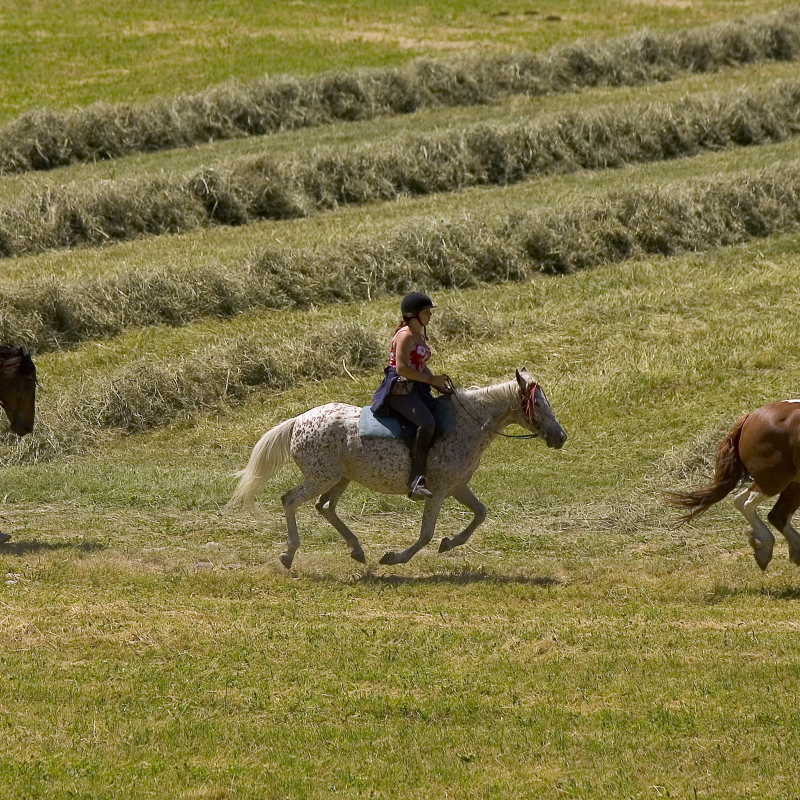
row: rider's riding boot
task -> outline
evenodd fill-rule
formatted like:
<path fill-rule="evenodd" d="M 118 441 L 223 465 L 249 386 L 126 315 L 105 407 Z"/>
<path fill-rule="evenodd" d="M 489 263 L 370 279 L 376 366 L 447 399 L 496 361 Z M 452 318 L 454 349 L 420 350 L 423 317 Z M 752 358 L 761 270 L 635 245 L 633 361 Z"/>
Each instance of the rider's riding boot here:
<path fill-rule="evenodd" d="M 427 459 L 431 444 L 432 436 L 418 427 L 414 440 L 411 452 L 412 461 L 411 478 L 409 485 L 409 495 L 412 499 L 432 497 L 432 493 L 427 489 L 425 475 Z"/>

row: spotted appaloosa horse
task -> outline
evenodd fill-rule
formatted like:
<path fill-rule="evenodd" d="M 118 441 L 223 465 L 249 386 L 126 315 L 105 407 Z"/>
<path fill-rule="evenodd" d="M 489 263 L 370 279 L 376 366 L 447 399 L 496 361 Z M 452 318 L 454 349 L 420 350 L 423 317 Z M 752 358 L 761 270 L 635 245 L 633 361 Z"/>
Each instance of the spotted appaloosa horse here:
<path fill-rule="evenodd" d="M 285 421 L 266 433 L 255 446 L 229 504 L 253 508 L 255 495 L 291 455 L 304 476 L 304 482 L 281 496 L 288 527 L 287 549 L 278 557 L 285 568 L 290 568 L 299 545 L 295 511 L 302 504 L 317 497 L 316 508 L 342 535 L 354 560 L 365 563 L 364 552 L 356 536 L 335 513 L 337 503 L 351 480 L 384 494 L 406 494 L 410 463 L 409 450 L 401 440 L 360 438 L 358 431 L 360 407 L 332 402 Z M 434 443 L 428 458 L 427 478 L 432 497 L 425 499 L 420 538 L 406 550 L 387 552 L 379 562 L 383 564 L 406 563 L 431 540 L 443 502 L 449 495 L 473 511 L 474 517 L 466 529 L 452 539 L 443 538 L 439 553 L 464 544 L 486 517 L 486 509 L 467 485 L 477 468 L 484 450 L 508 425 L 517 424 L 544 440 L 549 447 L 562 448 L 567 436 L 555 417 L 543 391 L 523 368 L 512 381 L 482 389 L 458 390 L 452 399 L 455 416 L 455 431 Z"/>
<path fill-rule="evenodd" d="M 694 491 L 668 493 L 665 499 L 673 505 L 686 509 L 680 521 L 689 521 L 725 497 L 749 477 L 753 481 L 734 497 L 734 505 L 752 526 L 749 539 L 757 563 L 762 570 L 766 569 L 773 555 L 774 536 L 757 512 L 758 506 L 769 497 L 780 496 L 766 518 L 788 541 L 790 561 L 800 567 L 800 534 L 792 523 L 792 517 L 800 506 L 800 400 L 787 400 L 765 405 L 739 419 L 717 447 L 715 476 L 712 482 Z"/>

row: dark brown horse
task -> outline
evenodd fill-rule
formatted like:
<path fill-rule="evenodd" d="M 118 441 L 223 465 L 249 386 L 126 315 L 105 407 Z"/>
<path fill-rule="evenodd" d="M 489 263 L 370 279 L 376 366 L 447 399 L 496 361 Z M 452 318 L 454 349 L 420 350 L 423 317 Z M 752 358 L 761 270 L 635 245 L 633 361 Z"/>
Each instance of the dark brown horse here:
<path fill-rule="evenodd" d="M 35 414 L 36 368 L 29 353 L 21 347 L 0 345 L 0 405 L 8 417 L 11 431 L 20 436 L 28 435 L 33 430 Z"/>
<path fill-rule="evenodd" d="M 7 415 L 10 425 L 10 430 L 18 436 L 25 436 L 33 430 L 35 417 L 36 369 L 29 353 L 21 347 L 0 345 L 0 405 Z M 9 540 L 9 535 L 0 532 L 0 545 Z"/>
<path fill-rule="evenodd" d="M 680 521 L 689 521 L 725 497 L 748 478 L 753 481 L 734 497 L 734 504 L 751 525 L 750 541 L 756 562 L 764 571 L 773 556 L 774 536 L 756 510 L 765 499 L 778 495 L 778 499 L 766 519 L 787 539 L 790 562 L 800 566 L 800 532 L 792 525 L 792 517 L 800 506 L 800 400 L 787 400 L 766 405 L 739 419 L 717 447 L 715 474 L 713 482 L 694 491 L 668 493 L 667 501 L 686 510 Z"/>

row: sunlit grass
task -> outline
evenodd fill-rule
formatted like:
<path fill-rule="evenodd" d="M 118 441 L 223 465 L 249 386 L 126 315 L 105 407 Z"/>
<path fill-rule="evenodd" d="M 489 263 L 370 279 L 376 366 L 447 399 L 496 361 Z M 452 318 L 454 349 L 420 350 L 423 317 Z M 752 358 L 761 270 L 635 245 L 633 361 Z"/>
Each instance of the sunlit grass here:
<path fill-rule="evenodd" d="M 466 547 L 439 556 L 434 543 L 468 524 L 470 513 L 447 501 L 433 543 L 406 566 L 380 567 L 379 556 L 416 539 L 422 508 L 403 497 L 383 497 L 351 485 L 339 509 L 365 546 L 367 566 L 351 561 L 339 535 L 308 505 L 298 515 L 302 543 L 290 575 L 276 564 L 286 533 L 279 495 L 301 479 L 293 465 L 282 470 L 259 497 L 263 519 L 222 513 L 240 470 L 263 430 L 331 399 L 367 404 L 380 370 L 307 376 L 283 391 L 261 391 L 202 410 L 189 409 L 165 427 L 137 435 L 104 432 L 67 458 L 2 469 L 0 528 L 13 536 L 0 552 L 0 696 L 4 749 L 0 770 L 3 797 L 242 799 L 360 797 L 793 798 L 797 785 L 800 579 L 781 539 L 766 574 L 754 564 L 743 519 L 725 502 L 689 526 L 675 527 L 660 492 L 707 478 L 714 445 L 739 414 L 766 402 L 799 395 L 797 234 L 699 254 L 607 265 L 567 276 L 539 276 L 526 284 L 437 293 L 432 336 L 450 313 L 497 328 L 494 336 L 435 338 L 433 366 L 467 386 L 506 381 L 523 364 L 540 380 L 570 438 L 561 452 L 537 442 L 495 440 L 471 484 L 490 512 Z M 291 223 L 264 223 L 3 262 L 3 288 L 46 275 L 60 280 L 137 268 L 215 264 L 234 268 L 266 246 L 325 248 L 366 235 L 377 238 L 416 218 L 490 217 L 540 206 L 562 207 L 613 190 L 704 179 L 800 158 L 796 141 L 629 169 L 555 177 L 520 186 L 350 209 Z M 38 63 L 60 58 L 94 27 L 117 32 L 63 70 L 21 72 L 26 62 L 9 58 L 6 107 L 59 97 L 66 103 L 204 85 L 226 69 L 221 42 L 209 46 L 205 16 L 240 14 L 231 43 L 257 15 L 274 14 L 276 27 L 296 21 L 297 5 L 225 10 L 218 3 L 110 9 L 100 21 L 87 15 L 75 30 L 61 23 L 73 10 L 50 2 L 47 14 L 4 7 L 4 30 L 45 31 L 27 53 Z M 152 327 L 38 356 L 40 420 L 137 360 L 179 365 L 236 336 L 304 337 L 352 322 L 387 341 L 396 319 L 397 297 L 362 304 L 247 314 L 228 320 L 201 319 L 179 328 Z M 546 1 L 526 18 L 524 3 L 460 10 L 447 6 L 386 8 L 348 4 L 356 24 L 408 26 L 423 41 L 437 24 L 444 39 L 480 40 L 482 19 L 498 43 L 553 42 L 566 32 L 607 33 L 643 21 L 679 25 L 731 15 L 731 3 L 559 5 Z M 307 47 L 348 27 L 341 6 L 302 6 L 320 20 L 281 49 L 263 50 L 263 38 L 239 52 L 254 72 L 264 65 L 336 66 L 372 48 L 380 64 L 409 57 L 382 44 Z M 645 93 L 606 91 L 484 111 L 504 118 L 583 101 L 630 103 Z M 125 81 L 86 68 L 92 59 L 105 63 L 110 47 L 132 62 Z M 333 129 L 297 140 L 301 146 L 352 135 Z M 737 79 L 720 76 L 683 83 L 682 92 Z M 385 136 L 372 124 L 352 127 L 356 140 Z M 203 152 L 156 157 L 164 169 Z M 86 83 L 65 88 L 76 65 L 88 73 Z M 773 7 L 746 2 L 733 9 L 742 15 Z M 453 118 L 420 117 L 420 124 L 449 125 Z M 118 47 L 121 35 L 139 43 L 127 53 Z M 195 41 L 185 38 L 189 9 Z M 659 98 L 680 87 L 652 89 Z"/>
<path fill-rule="evenodd" d="M 360 122 L 349 122 L 257 137 L 225 141 L 86 164 L 78 164 L 49 171 L 0 176 L 5 204 L 26 191 L 41 191 L 49 187 L 54 189 L 73 182 L 111 180 L 148 175 L 177 176 L 192 170 L 218 164 L 234 158 L 268 153 L 274 159 L 306 155 L 316 149 L 330 148 L 335 150 L 390 141 L 402 135 L 427 135 L 449 129 L 463 129 L 477 124 L 512 125 L 573 110 L 577 102 L 582 113 L 611 107 L 624 108 L 637 103 L 664 103 L 745 89 L 756 90 L 779 80 L 797 80 L 800 70 L 799 62 L 770 62 L 742 68 L 728 68 L 706 75 L 687 75 L 672 81 L 635 87 L 591 87 L 580 92 L 531 98 L 513 97 L 485 106 L 422 110 L 414 113 Z"/>
<path fill-rule="evenodd" d="M 42 5 L 19 2 L 4 3 L 1 31 L 5 56 L 0 67 L 0 118 L 7 120 L 27 110 L 43 106 L 65 108 L 97 101 L 139 101 L 203 89 L 228 79 L 250 80 L 277 73 L 309 74 L 326 70 L 403 64 L 416 57 L 524 49 L 539 50 L 581 37 L 608 37 L 649 26 L 667 31 L 783 8 L 784 2 L 706 0 L 701 4 L 650 4 L 628 0 L 613 4 L 543 0 L 534 7 L 524 0 L 511 0 L 500 8 L 490 2 L 466 6 L 452 0 L 437 0 L 433 3 L 309 2 L 301 5 L 289 0 L 262 5 L 243 2 L 146 2 L 113 6 L 93 0 L 79 5 L 55 1 Z"/>
<path fill-rule="evenodd" d="M 793 331 L 797 330 L 796 238 L 787 236 L 701 255 L 616 265 L 532 284 L 436 295 L 437 304 L 501 323 L 508 334 L 475 346 L 439 343 L 434 363 L 465 385 L 505 381 L 523 363 L 540 379 L 571 439 L 560 453 L 529 442 L 496 441 L 472 484 L 490 515 L 465 549 L 440 557 L 432 546 L 405 567 L 379 568 L 377 558 L 416 537 L 420 508 L 404 498 L 382 498 L 353 486 L 341 503 L 342 516 L 361 538 L 368 556 L 366 569 L 350 560 L 338 536 L 309 506 L 299 513 L 302 543 L 291 578 L 274 565 L 286 533 L 278 495 L 300 479 L 292 466 L 280 472 L 263 493 L 264 520 L 221 513 L 235 479 L 261 431 L 329 399 L 366 403 L 378 374 L 308 383 L 187 419 L 151 434 L 117 438 L 82 457 L 3 471 L 8 494 L 0 514 L 14 538 L 3 554 L 3 682 L 0 699 L 9 722 L 3 777 L 20 798 L 51 789 L 137 798 L 153 791 L 170 795 L 260 797 L 291 793 L 306 797 L 353 796 L 390 784 L 396 797 L 455 790 L 460 796 L 549 796 L 558 791 L 584 797 L 647 796 L 656 785 L 675 794 L 787 796 L 792 786 L 797 724 L 792 688 L 798 679 L 794 603 L 800 596 L 797 575 L 781 548 L 763 576 L 751 558 L 743 520 L 725 503 L 690 527 L 674 528 L 659 491 L 699 476 L 720 431 L 743 410 L 796 393 Z M 396 300 L 198 323 L 179 329 L 157 329 L 39 359 L 43 409 L 79 382 L 128 358 L 183 353 L 250 325 L 288 332 L 344 317 L 388 333 Z M 449 501 L 436 535 L 452 535 L 468 522 L 469 514 Z"/>

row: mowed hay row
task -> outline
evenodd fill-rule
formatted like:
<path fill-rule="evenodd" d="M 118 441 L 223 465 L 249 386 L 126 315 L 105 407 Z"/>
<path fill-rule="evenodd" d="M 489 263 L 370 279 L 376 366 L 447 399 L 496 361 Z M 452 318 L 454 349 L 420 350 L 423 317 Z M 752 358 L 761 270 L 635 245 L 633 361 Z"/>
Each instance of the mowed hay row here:
<path fill-rule="evenodd" d="M 0 434 L 0 466 L 41 461 L 80 453 L 100 442 L 99 436 L 113 432 L 135 434 L 158 428 L 198 412 L 241 402 L 255 389 L 282 391 L 305 381 L 376 371 L 387 359 L 387 342 L 358 321 L 339 320 L 290 334 L 263 332 L 233 335 L 178 359 L 143 357 L 132 359 L 106 373 L 77 379 L 73 388 L 39 401 L 35 433 L 21 440 L 10 433 Z M 490 340 L 504 334 L 505 326 L 499 321 L 475 319 L 463 311 L 446 309 L 440 318 L 437 341 L 470 342 Z"/>
<path fill-rule="evenodd" d="M 379 115 L 409 113 L 426 107 L 478 105 L 512 94 L 543 95 L 603 84 L 617 86 L 669 80 L 684 72 L 705 72 L 732 65 L 749 64 L 766 60 L 793 60 L 800 54 L 800 10 L 792 8 L 773 13 L 666 34 L 647 31 L 599 42 L 585 41 L 555 48 L 542 55 L 528 53 L 480 56 L 451 61 L 421 60 L 402 68 L 344 71 L 306 78 L 282 76 L 244 84 L 231 81 L 199 93 L 143 104 L 100 104 L 65 112 L 42 110 L 27 113 L 0 131 L 0 174 L 49 169 L 73 163 L 94 161 L 224 139 L 264 134 L 342 121 L 366 120 Z"/>
<path fill-rule="evenodd" d="M 629 107 L 624 113 L 612 110 L 562 114 L 529 124 L 494 127 L 484 124 L 461 131 L 402 138 L 396 142 L 338 152 L 325 149 L 304 160 L 297 156 L 278 163 L 268 156 L 245 157 L 171 178 L 157 176 L 91 184 L 74 184 L 36 193 L 0 212 L 0 255 L 9 256 L 77 246 L 94 246 L 151 235 L 177 233 L 214 225 L 240 225 L 263 219 L 280 220 L 303 217 L 339 206 L 393 200 L 400 196 L 451 192 L 474 186 L 507 185 L 533 177 L 590 169 L 619 168 L 628 164 L 666 160 L 730 147 L 779 142 L 800 132 L 800 82 L 780 81 L 762 90 L 670 103 Z"/>
<path fill-rule="evenodd" d="M 369 237 L 355 238 L 327 250 L 273 249 L 264 251 L 236 269 L 208 266 L 189 271 L 137 271 L 72 283 L 34 283 L 0 295 L 0 339 L 23 344 L 37 352 L 73 345 L 86 339 L 109 337 L 129 328 L 155 324 L 181 325 L 203 316 L 229 317 L 251 309 L 289 309 L 365 301 L 414 289 L 461 288 L 508 281 L 524 281 L 538 273 L 563 274 L 609 262 L 711 249 L 800 228 L 800 162 L 795 161 L 768 168 L 713 180 L 680 182 L 667 187 L 623 190 L 584 203 L 479 222 L 474 220 L 409 222 L 375 241 Z"/>

